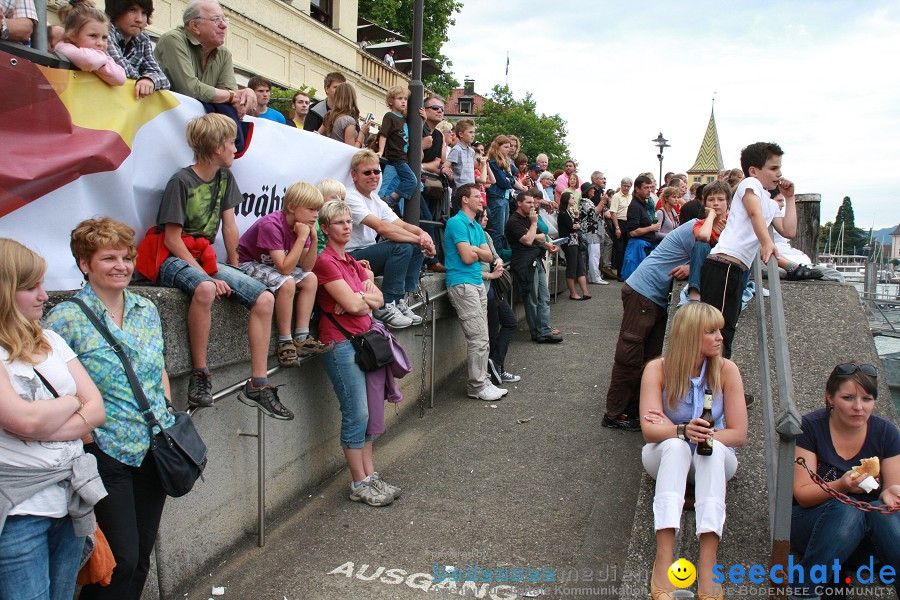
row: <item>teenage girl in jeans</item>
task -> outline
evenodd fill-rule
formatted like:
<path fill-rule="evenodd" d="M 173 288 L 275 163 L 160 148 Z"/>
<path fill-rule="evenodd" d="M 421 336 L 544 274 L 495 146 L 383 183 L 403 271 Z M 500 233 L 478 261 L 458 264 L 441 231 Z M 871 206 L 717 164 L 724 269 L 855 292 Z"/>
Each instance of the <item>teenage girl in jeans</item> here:
<path fill-rule="evenodd" d="M 346 252 L 345 247 L 351 236 L 353 225 L 350 207 L 342 201 L 329 201 L 319 211 L 319 223 L 327 241 L 327 247 L 318 257 L 313 271 L 319 280 L 317 301 L 322 313 L 319 323 L 319 338 L 324 343 L 334 343 L 334 350 L 320 358 L 339 401 L 342 415 L 340 439 L 351 475 L 350 499 L 374 506 L 386 506 L 400 495 L 401 489 L 386 483 L 374 469 L 373 436 L 366 433 L 369 417 L 365 374 L 355 362 L 355 350 L 350 340 L 336 327 L 331 318 L 335 319 L 349 334 L 354 335 L 370 330 L 372 323 L 371 312 L 384 304 L 382 293 L 374 284 L 374 275 Z"/>

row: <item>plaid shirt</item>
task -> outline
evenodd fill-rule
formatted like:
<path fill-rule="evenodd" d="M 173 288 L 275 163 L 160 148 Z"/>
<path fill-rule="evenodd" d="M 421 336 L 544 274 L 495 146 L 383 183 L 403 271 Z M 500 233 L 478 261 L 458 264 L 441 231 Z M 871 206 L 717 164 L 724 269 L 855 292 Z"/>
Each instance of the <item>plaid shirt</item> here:
<path fill-rule="evenodd" d="M 121 33 L 115 25 L 110 24 L 110 41 L 107 52 L 125 71 L 127 78 L 137 80 L 145 77 L 153 82 L 155 91 L 170 88 L 170 84 L 156 60 L 150 39 L 145 31 L 132 38 L 126 45 Z"/>
<path fill-rule="evenodd" d="M 0 0 L 0 12 L 7 18 L 29 18 L 36 22 L 38 19 L 37 14 L 33 0 Z"/>

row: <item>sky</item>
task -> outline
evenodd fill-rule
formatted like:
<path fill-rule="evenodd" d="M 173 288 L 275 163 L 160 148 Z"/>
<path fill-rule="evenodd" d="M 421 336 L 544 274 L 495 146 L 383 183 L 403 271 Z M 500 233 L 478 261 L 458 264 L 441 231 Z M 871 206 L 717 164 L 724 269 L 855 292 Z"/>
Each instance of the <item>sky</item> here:
<path fill-rule="evenodd" d="M 833 221 L 844 196 L 851 196 L 857 227 L 878 229 L 900 224 L 900 78 L 897 74 L 900 43 L 900 2 L 883 0 L 717 2 L 696 0 L 623 2 L 572 0 L 562 5 L 534 0 L 507 3 L 464 0 L 444 49 L 457 79 L 474 78 L 476 92 L 488 96 L 493 85 L 505 83 L 506 56 L 509 51 L 508 85 L 517 99 L 531 91 L 539 113 L 558 114 L 568 122 L 568 145 L 583 177 L 598 169 L 605 173 L 610 186 L 644 171 L 660 172 L 654 140 L 661 131 L 671 146 L 664 151 L 663 171 L 684 172 L 693 165 L 709 120 L 713 97 L 717 129 L 726 168 L 739 167 L 740 148 L 757 141 L 774 141 L 783 147 L 783 175 L 796 184 L 797 193 L 821 193 L 821 222 Z"/>

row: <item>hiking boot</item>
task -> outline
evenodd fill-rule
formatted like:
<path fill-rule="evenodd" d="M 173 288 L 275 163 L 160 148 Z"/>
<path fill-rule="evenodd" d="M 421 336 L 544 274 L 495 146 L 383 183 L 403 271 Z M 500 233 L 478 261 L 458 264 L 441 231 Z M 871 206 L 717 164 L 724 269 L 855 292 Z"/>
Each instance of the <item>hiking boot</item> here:
<path fill-rule="evenodd" d="M 637 417 L 631 417 L 628 415 L 623 413 L 612 419 L 608 415 L 604 414 L 602 421 L 602 426 L 607 428 L 620 429 L 627 431 L 636 432 L 641 431 L 640 422 Z"/>
<path fill-rule="evenodd" d="M 401 298 L 396 301 L 396 307 L 403 315 L 412 320 L 412 325 L 419 325 L 423 322 L 423 318 L 415 313 L 409 306 L 405 298 Z"/>
<path fill-rule="evenodd" d="M 505 371 L 500 373 L 501 383 L 510 383 L 516 383 L 520 381 L 522 377 L 510 373 Z"/>
<path fill-rule="evenodd" d="M 242 388 L 237 397 L 243 403 L 257 408 L 267 415 L 280 420 L 292 420 L 294 417 L 293 413 L 285 407 L 280 401 L 278 397 L 277 387 L 269 385 L 259 388 L 253 387 L 248 379 Z"/>
<path fill-rule="evenodd" d="M 210 407 L 214 404 L 211 391 L 212 387 L 211 376 L 209 373 L 198 371 L 193 371 L 190 378 L 188 388 L 188 404 L 192 407 Z"/>
<path fill-rule="evenodd" d="M 296 366 L 298 357 L 296 349 L 293 342 L 287 341 L 289 342 L 280 342 L 277 351 L 278 362 L 283 367 L 287 367 Z"/>
<path fill-rule="evenodd" d="M 351 501 L 360 502 L 364 502 L 369 505 L 378 507 L 388 505 L 392 503 L 394 499 L 392 495 L 384 488 L 372 481 L 371 477 L 367 480 L 363 480 L 358 486 L 351 482 L 350 487 L 351 492 L 349 497 Z"/>
<path fill-rule="evenodd" d="M 373 472 L 371 476 L 371 481 L 377 486 L 389 493 L 393 498 L 395 500 L 399 498 L 402 492 L 402 488 L 387 483 L 378 472 Z"/>
<path fill-rule="evenodd" d="M 500 401 L 508 392 L 508 390 L 504 390 L 496 387 L 489 383 L 484 386 L 481 391 L 475 394 L 471 393 L 467 393 L 467 397 L 484 401 Z"/>
<path fill-rule="evenodd" d="M 380 321 L 389 328 L 400 329 L 408 327 L 413 324 L 413 320 L 405 315 L 399 310 L 394 302 L 386 303 L 383 307 L 372 312 L 373 317 Z"/>
<path fill-rule="evenodd" d="M 301 357 L 326 353 L 332 351 L 334 347 L 334 343 L 324 344 L 309 335 L 302 340 L 298 339 L 294 339 L 293 344 L 297 353 Z"/>

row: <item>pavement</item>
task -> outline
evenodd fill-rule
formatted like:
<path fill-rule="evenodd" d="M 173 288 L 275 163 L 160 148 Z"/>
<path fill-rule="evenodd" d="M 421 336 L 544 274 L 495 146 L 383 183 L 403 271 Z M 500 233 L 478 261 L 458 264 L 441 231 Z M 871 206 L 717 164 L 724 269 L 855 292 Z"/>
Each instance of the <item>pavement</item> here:
<path fill-rule="evenodd" d="M 258 549 L 251 531 L 242 545 L 184 592 L 184 598 L 211 598 L 213 587 L 225 587 L 222 598 L 287 599 L 412 599 L 437 594 L 498 600 L 569 597 L 618 598 L 622 582 L 643 469 L 640 462 L 641 435 L 605 429 L 600 426 L 621 313 L 620 284 L 591 285 L 592 300 L 574 303 L 564 291 L 551 307 L 552 324 L 564 332 L 562 345 L 540 345 L 532 342 L 523 319 L 507 357 L 506 369 L 523 377 L 502 401 L 490 403 L 465 398 L 465 370 L 457 370 L 436 389 L 435 406 L 420 419 L 414 410 L 375 442 L 376 467 L 389 483 L 403 487 L 402 497 L 388 507 L 376 508 L 348 501 L 349 472 L 345 469 L 297 498 L 296 505 L 267 527 L 266 547 Z M 465 569 L 474 564 L 479 571 L 475 582 L 453 581 L 447 566 Z"/>

